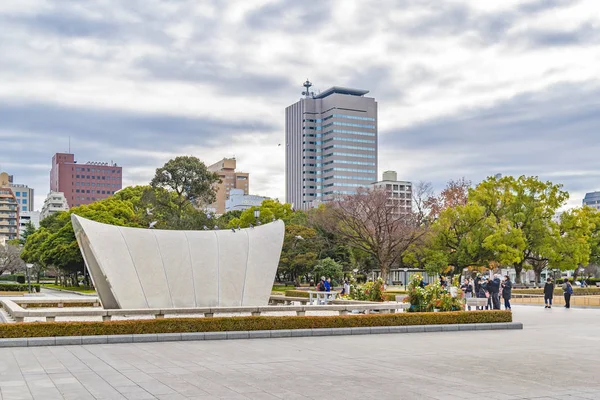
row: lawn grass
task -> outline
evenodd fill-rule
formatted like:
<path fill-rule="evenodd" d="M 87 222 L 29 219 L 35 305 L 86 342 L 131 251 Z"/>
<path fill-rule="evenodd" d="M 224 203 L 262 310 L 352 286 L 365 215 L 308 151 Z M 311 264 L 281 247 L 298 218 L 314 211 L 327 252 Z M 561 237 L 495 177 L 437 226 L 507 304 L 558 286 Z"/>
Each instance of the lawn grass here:
<path fill-rule="evenodd" d="M 95 290 L 91 288 L 82 286 L 76 287 L 68 287 L 52 284 L 43 284 L 42 287 L 44 287 L 52 289 L 56 289 L 73 291 L 86 294 L 96 294 Z"/>
<path fill-rule="evenodd" d="M 279 292 L 283 293 L 289 290 L 293 290 L 296 288 L 293 286 L 283 286 L 278 285 L 272 287 L 272 292 Z"/>

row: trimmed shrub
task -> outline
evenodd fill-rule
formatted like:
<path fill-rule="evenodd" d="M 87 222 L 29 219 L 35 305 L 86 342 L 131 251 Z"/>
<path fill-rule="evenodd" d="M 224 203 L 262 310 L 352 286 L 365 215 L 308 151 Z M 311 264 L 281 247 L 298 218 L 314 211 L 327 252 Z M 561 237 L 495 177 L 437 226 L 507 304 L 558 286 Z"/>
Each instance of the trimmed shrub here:
<path fill-rule="evenodd" d="M 18 274 L 8 274 L 6 275 L 0 275 L 0 281 L 4 281 L 17 282 L 18 277 L 22 276 L 24 280 L 24 275 Z"/>
<path fill-rule="evenodd" d="M 2 282 L 1 284 L 0 282 L 0 292 L 4 291 L 19 292 L 27 292 L 29 289 L 29 285 L 25 284 L 18 284 L 6 283 Z M 33 291 L 37 292 L 40 292 L 40 285 L 38 284 L 32 284 L 31 286 Z"/>
<path fill-rule="evenodd" d="M 470 312 L 379 314 L 335 316 L 271 317 L 229 317 L 207 318 L 167 318 L 163 319 L 95 322 L 43 322 L 0 324 L 0 338 L 31 337 L 107 335 L 128 334 L 239 331 L 325 328 L 426 325 L 512 322 L 512 313 L 508 311 L 472 311 Z"/>
<path fill-rule="evenodd" d="M 310 297 L 308 292 L 307 291 L 299 290 L 286 290 L 285 292 L 285 296 L 290 297 L 297 297 L 308 298 Z"/>
<path fill-rule="evenodd" d="M 22 284 L 26 283 L 25 282 L 25 276 L 21 275 L 18 275 L 16 276 L 17 280 L 16 278 L 17 283 Z"/>

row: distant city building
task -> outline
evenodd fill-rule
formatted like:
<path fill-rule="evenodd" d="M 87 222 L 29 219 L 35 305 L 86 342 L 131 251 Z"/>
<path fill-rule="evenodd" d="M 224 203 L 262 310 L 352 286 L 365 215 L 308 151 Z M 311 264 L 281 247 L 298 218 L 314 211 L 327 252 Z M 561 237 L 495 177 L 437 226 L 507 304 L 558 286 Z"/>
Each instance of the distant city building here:
<path fill-rule="evenodd" d="M 46 198 L 43 205 L 40 215 L 40 221 L 53 214 L 62 211 L 68 211 L 69 207 L 68 202 L 65 196 L 62 192 L 53 192 L 51 191 Z"/>
<path fill-rule="evenodd" d="M 412 208 L 412 183 L 408 181 L 397 181 L 397 173 L 394 171 L 384 171 L 381 181 L 375 182 L 372 185 L 373 188 L 384 188 L 388 193 L 390 205 L 393 205 L 393 214 L 403 214 L 411 212 Z"/>
<path fill-rule="evenodd" d="M 236 172 L 236 158 L 225 158 L 208 167 L 209 171 L 218 173 L 219 176 L 222 182 L 216 185 L 216 201 L 208 208 L 218 214 L 224 214 L 226 211 L 226 202 L 230 196 L 230 191 L 233 189 L 238 189 L 243 190 L 243 193 L 247 195 L 249 192 L 249 173 L 240 172 Z"/>
<path fill-rule="evenodd" d="M 583 206 L 587 206 L 600 210 L 600 191 L 596 191 L 594 192 L 586 193 L 584 198 L 583 201 Z"/>
<path fill-rule="evenodd" d="M 359 187 L 367 187 L 377 179 L 377 164 L 378 160 L 377 141 L 377 103 L 374 98 L 364 97 L 369 91 L 339 87 L 332 87 L 316 95 L 310 91 L 311 83 L 306 80 L 304 97 L 285 109 L 286 202 L 293 203 L 295 208 L 307 209 L 323 201 L 333 200 L 337 195 L 354 194 Z"/>
<path fill-rule="evenodd" d="M 0 242 L 4 243 L 8 240 L 17 239 L 19 236 L 19 205 L 10 184 L 12 181 L 12 177 L 3 171 L 0 175 Z"/>
<path fill-rule="evenodd" d="M 34 189 L 30 188 L 26 185 L 22 184 L 15 184 L 13 183 L 8 185 L 13 191 L 17 200 L 19 207 L 21 213 L 25 212 L 34 211 Z"/>
<path fill-rule="evenodd" d="M 231 189 L 229 193 L 229 199 L 226 200 L 226 206 L 225 210 L 226 212 L 238 210 L 242 211 L 252 207 L 259 207 L 264 200 L 269 200 L 269 198 L 267 197 L 246 194 L 243 189 Z"/>
<path fill-rule="evenodd" d="M 63 193 L 70 207 L 74 207 L 91 203 L 109 197 L 122 188 L 122 168 L 115 163 L 99 162 L 88 162 L 84 164 L 76 163 L 74 154 L 66 153 L 56 153 L 52 159 L 52 168 L 50 174 L 50 191 Z"/>
<path fill-rule="evenodd" d="M 38 211 L 24 211 L 20 213 L 19 229 L 21 238 L 23 234 L 28 223 L 31 223 L 36 229 L 40 227 L 40 219 L 41 213 Z"/>

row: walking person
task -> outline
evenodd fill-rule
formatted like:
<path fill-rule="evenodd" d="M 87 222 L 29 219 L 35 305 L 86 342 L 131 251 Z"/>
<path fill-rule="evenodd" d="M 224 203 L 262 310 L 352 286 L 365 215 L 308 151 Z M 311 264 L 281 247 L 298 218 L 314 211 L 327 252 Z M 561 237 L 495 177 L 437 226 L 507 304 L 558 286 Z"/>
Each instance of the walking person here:
<path fill-rule="evenodd" d="M 544 287 L 544 298 L 545 308 L 551 309 L 552 305 L 553 297 L 555 285 L 553 284 L 552 279 L 548 277 Z"/>
<path fill-rule="evenodd" d="M 509 276 L 505 275 L 503 283 L 502 281 L 502 297 L 504 300 L 504 304 L 505 310 L 511 310 L 511 306 L 510 302 L 512 294 L 512 283 Z"/>
<path fill-rule="evenodd" d="M 474 289 L 472 284 L 471 283 L 469 278 L 466 278 L 466 279 L 462 286 L 461 285 L 461 290 L 463 291 L 465 299 L 468 299 L 473 297 L 473 293 Z M 468 310 L 470 311 L 472 306 L 468 306 Z"/>
<path fill-rule="evenodd" d="M 570 308 L 570 300 L 573 293 L 573 288 L 571 284 L 567 278 L 565 278 L 563 283 L 562 288 L 564 292 L 565 305 L 564 307 L 568 309 Z"/>
<path fill-rule="evenodd" d="M 326 292 L 330 292 L 331 290 L 331 278 L 328 277 L 325 282 L 325 290 Z"/>
<path fill-rule="evenodd" d="M 318 290 L 316 291 L 326 291 L 326 279 L 324 275 L 323 277 L 322 275 L 321 280 L 317 285 L 316 289 Z"/>

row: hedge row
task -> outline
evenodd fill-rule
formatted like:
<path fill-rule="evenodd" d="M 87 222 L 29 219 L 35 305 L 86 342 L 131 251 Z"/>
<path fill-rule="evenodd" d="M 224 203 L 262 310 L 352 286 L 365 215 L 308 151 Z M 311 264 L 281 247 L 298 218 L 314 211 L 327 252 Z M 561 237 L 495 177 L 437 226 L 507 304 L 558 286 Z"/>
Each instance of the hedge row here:
<path fill-rule="evenodd" d="M 489 323 L 512 322 L 512 315 L 510 311 L 464 311 L 458 312 L 381 314 L 331 316 L 247 317 L 189 318 L 177 318 L 100 322 L 43 322 L 0 324 L 0 338 L 104 335 L 203 332 L 242 331 L 296 329 L 394 326 Z"/>
<path fill-rule="evenodd" d="M 25 278 L 25 276 L 21 274 L 7 274 L 5 275 L 0 275 L 0 281 L 4 281 L 17 282 L 17 279 L 19 279 L 19 277 Z"/>
<path fill-rule="evenodd" d="M 0 283 L 0 292 L 4 291 L 19 292 L 26 292 L 30 289 L 28 284 L 24 284 Z M 40 292 L 40 285 L 38 284 L 31 284 L 32 290 L 37 291 L 35 292 Z"/>
<path fill-rule="evenodd" d="M 581 288 L 573 287 L 574 293 L 576 295 L 600 295 L 600 288 L 593 287 L 585 288 Z M 518 294 L 544 294 L 543 288 L 534 289 L 536 288 L 529 289 L 513 289 L 511 293 Z M 561 286 L 561 284 L 557 284 L 553 293 L 557 295 L 563 293 Z"/>
<path fill-rule="evenodd" d="M 285 296 L 288 297 L 298 297 L 309 298 L 309 294 L 307 291 L 299 290 L 286 290 L 285 292 Z"/>

